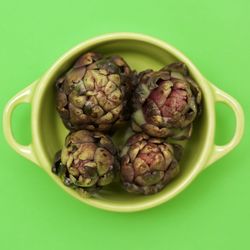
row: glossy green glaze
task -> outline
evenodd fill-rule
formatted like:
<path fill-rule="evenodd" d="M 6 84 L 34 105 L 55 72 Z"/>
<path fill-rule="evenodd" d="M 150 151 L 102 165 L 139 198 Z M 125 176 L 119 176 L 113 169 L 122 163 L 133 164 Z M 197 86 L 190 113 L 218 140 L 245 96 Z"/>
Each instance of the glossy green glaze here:
<path fill-rule="evenodd" d="M 121 212 L 129 212 L 143 210 L 160 204 L 167 201 L 176 195 L 189 185 L 194 178 L 205 168 L 212 163 L 226 154 L 238 144 L 242 136 L 244 128 L 244 116 L 241 107 L 236 100 L 207 81 L 189 59 L 176 49 L 164 42 L 154 38 L 140 34 L 126 33 L 114 33 L 92 39 L 82 43 L 65 54 L 46 72 L 42 78 L 19 93 L 9 101 L 5 108 L 3 125 L 6 138 L 9 143 L 18 153 L 32 161 L 43 168 L 51 178 L 67 192 L 76 198 L 90 205 L 103 209 Z M 188 67 L 192 76 L 200 86 L 203 94 L 203 111 L 202 116 L 195 122 L 195 129 L 191 139 L 188 143 L 181 164 L 181 174 L 174 180 L 163 190 L 157 194 L 150 196 L 139 196 L 126 193 L 117 186 L 110 187 L 108 190 L 102 191 L 96 198 L 82 198 L 74 191 L 64 186 L 61 182 L 58 177 L 51 173 L 51 166 L 55 152 L 61 148 L 63 144 L 64 138 L 67 133 L 55 110 L 54 97 L 54 82 L 57 77 L 64 72 L 79 55 L 88 51 L 95 51 L 107 54 L 118 54 L 124 57 L 133 68 L 139 71 L 149 68 L 158 69 L 164 65 L 178 60 L 183 61 Z M 30 102 L 32 105 L 32 144 L 28 146 L 23 146 L 15 142 L 12 135 L 10 122 L 13 109 L 19 104 L 25 102 Z M 214 145 L 215 123 L 215 102 L 222 102 L 231 107 L 235 114 L 236 118 L 236 124 L 235 135 L 227 145 L 221 146 Z"/>

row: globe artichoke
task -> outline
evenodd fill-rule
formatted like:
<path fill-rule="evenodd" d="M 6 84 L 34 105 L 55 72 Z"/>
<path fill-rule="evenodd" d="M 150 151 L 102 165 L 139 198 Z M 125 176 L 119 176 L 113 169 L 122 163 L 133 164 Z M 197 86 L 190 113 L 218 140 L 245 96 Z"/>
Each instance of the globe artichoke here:
<path fill-rule="evenodd" d="M 150 137 L 142 132 L 134 135 L 128 139 L 126 146 L 122 149 L 121 158 L 120 179 L 125 190 L 129 192 L 147 195 L 157 193 L 167 185 L 179 172 L 179 167 L 178 162 L 180 159 L 182 151 L 182 146 L 175 144 L 170 144 L 163 141 L 163 139 Z"/>
<path fill-rule="evenodd" d="M 56 107 L 65 125 L 69 130 L 73 131 L 81 129 L 85 129 L 99 131 L 108 131 L 115 126 L 128 119 L 130 115 L 128 102 L 133 84 L 134 74 L 126 62 L 119 56 L 104 57 L 99 54 L 90 52 L 81 56 L 75 63 L 72 68 L 56 81 Z"/>
<path fill-rule="evenodd" d="M 108 185 L 113 181 L 119 166 L 116 150 L 110 138 L 107 136 L 99 132 L 95 132 L 84 130 L 78 130 L 80 131 L 70 133 L 66 138 L 64 147 L 61 152 L 57 153 L 54 164 L 52 167 L 52 171 L 56 174 L 60 176 L 64 184 L 80 191 L 82 194 L 87 195 L 92 194 L 102 187 Z"/>
<path fill-rule="evenodd" d="M 186 66 L 184 63 L 179 62 L 168 65 L 159 71 L 146 70 L 138 75 L 138 86 L 135 91 L 133 98 L 134 112 L 132 116 L 132 129 L 137 132 L 144 132 L 151 136 L 164 138 L 168 136 L 173 137 L 176 139 L 185 139 L 190 137 L 192 129 L 192 123 L 200 111 L 201 101 L 201 92 L 198 86 L 190 76 Z"/>

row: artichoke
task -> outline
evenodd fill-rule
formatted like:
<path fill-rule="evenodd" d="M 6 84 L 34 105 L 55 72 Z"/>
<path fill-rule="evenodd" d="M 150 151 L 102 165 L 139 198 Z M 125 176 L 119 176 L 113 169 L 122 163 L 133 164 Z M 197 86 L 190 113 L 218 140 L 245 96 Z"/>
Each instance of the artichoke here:
<path fill-rule="evenodd" d="M 192 129 L 192 123 L 200 112 L 201 100 L 201 92 L 198 86 L 190 76 L 185 64 L 181 62 L 168 65 L 159 71 L 147 70 L 138 74 L 138 84 L 133 97 L 134 112 L 132 116 L 132 129 L 136 132 L 144 132 L 151 136 L 163 138 L 166 137 L 172 137 L 176 139 L 186 139 L 190 137 Z"/>
<path fill-rule="evenodd" d="M 84 130 L 78 130 L 80 131 L 70 133 L 66 138 L 65 145 L 61 151 L 56 154 L 54 164 L 51 171 L 60 176 L 64 184 L 78 190 L 85 195 L 92 194 L 102 187 L 111 183 L 114 179 L 119 166 L 116 150 L 110 138 L 107 136 L 99 132 L 95 132 Z"/>
<path fill-rule="evenodd" d="M 153 138 L 143 133 L 139 133 L 134 135 L 128 139 L 128 141 L 121 154 L 121 160 L 120 177 L 122 185 L 126 191 L 133 193 L 143 194 L 145 195 L 157 193 L 167 185 L 179 172 L 179 166 L 178 162 L 180 159 L 182 152 L 182 146 L 175 144 L 170 144 L 164 141 L 160 138 Z"/>
<path fill-rule="evenodd" d="M 96 53 L 90 52 L 81 56 L 75 63 L 72 68 L 68 70 L 65 74 L 56 81 L 56 107 L 66 127 L 72 131 L 83 129 L 107 132 L 116 125 L 120 124 L 129 119 L 129 107 L 128 102 L 133 84 L 133 80 L 135 75 L 126 62 L 119 56 L 104 57 Z"/>

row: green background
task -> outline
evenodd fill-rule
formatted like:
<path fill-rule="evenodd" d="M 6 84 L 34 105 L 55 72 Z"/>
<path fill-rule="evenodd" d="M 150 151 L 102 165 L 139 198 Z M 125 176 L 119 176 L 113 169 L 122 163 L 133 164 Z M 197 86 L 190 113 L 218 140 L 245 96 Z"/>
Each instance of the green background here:
<path fill-rule="evenodd" d="M 67 249 L 172 249 L 214 249 L 250 249 L 250 158 L 249 149 L 250 129 L 249 64 L 250 52 L 250 2 L 246 0 L 231 1 L 223 0 L 198 1 L 193 0 L 185 1 L 162 0 L 148 1 L 137 0 L 117 1 L 76 0 L 66 1 L 19 1 L 0 1 L 0 105 L 1 117 L 5 104 L 11 97 L 45 72 L 59 56 L 72 47 L 88 38 L 111 32 L 131 31 L 143 33 L 157 37 L 170 43 L 185 53 L 208 79 L 220 88 L 235 97 L 242 104 L 246 117 L 246 128 L 242 142 L 235 150 L 202 173 L 185 191 L 171 201 L 156 208 L 141 212 L 128 214 L 111 213 L 93 208 L 81 203 L 62 191 L 41 169 L 15 153 L 5 142 L 1 126 L 0 139 L 0 249 L 6 250 Z M 231 139 L 234 129 L 234 117 L 230 109 L 221 105 L 216 106 L 217 114 L 216 143 L 224 144 Z M 25 144 L 30 143 L 30 107 L 25 104 L 16 109 L 13 119 L 14 132 L 18 141 Z"/>

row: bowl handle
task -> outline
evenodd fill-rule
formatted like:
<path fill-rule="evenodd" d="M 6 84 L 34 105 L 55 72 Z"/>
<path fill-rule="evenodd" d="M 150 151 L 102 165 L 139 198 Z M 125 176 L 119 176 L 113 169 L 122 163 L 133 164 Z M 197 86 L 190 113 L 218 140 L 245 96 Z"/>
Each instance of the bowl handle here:
<path fill-rule="evenodd" d="M 12 133 L 11 120 L 13 110 L 19 105 L 23 103 L 31 103 L 31 102 L 33 95 L 36 82 L 35 82 L 30 85 L 21 91 L 8 101 L 7 105 L 5 107 L 3 114 L 3 129 L 5 137 L 10 146 L 19 154 L 38 165 L 38 162 L 33 151 L 33 149 L 32 144 L 28 145 L 22 145 L 17 142 L 16 141 Z"/>
<path fill-rule="evenodd" d="M 244 114 L 241 105 L 231 96 L 221 90 L 210 83 L 214 91 L 215 97 L 215 101 L 217 102 L 221 102 L 229 106 L 233 111 L 235 115 L 236 119 L 236 125 L 234 135 L 230 142 L 225 145 L 222 146 L 216 145 L 213 146 L 212 152 L 208 161 L 207 166 L 211 165 L 213 163 L 225 155 L 237 146 L 240 141 L 243 134 L 244 128 Z"/>

